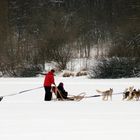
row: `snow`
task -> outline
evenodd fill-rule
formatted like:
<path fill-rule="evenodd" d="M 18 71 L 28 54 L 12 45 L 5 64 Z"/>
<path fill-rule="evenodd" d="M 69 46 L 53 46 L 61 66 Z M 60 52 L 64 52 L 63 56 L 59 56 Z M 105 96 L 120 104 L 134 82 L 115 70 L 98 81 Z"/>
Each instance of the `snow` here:
<path fill-rule="evenodd" d="M 52 101 L 48 102 L 43 101 L 44 95 L 44 89 L 40 88 L 23 93 L 12 96 L 6 96 L 0 103 L 0 132 L 2 140 L 32 140 L 47 140 L 45 139 L 54 140 L 86 140 L 103 140 L 125 140 L 123 139 L 132 140 L 139 140 L 140 124 L 140 116 L 139 101 L 122 101 L 122 94 L 114 95 L 112 101 L 102 101 L 101 97 L 89 98 L 84 99 L 79 102 L 71 101 L 56 101 L 54 95 Z M 69 93 L 71 95 L 76 95 L 82 92 L 86 92 L 86 96 L 98 94 L 95 89 L 104 90 L 109 89 L 110 87 L 114 89 L 114 93 L 118 93 L 123 92 L 125 88 L 133 85 L 136 89 L 140 88 L 140 78 L 118 79 L 89 79 L 85 77 L 73 77 L 65 78 L 57 76 L 55 77 L 56 85 L 60 82 L 64 82 L 65 88 Z M 17 93 L 21 91 L 38 87 L 42 86 L 45 77 L 39 77 L 37 78 L 0 78 L 0 96 Z"/>

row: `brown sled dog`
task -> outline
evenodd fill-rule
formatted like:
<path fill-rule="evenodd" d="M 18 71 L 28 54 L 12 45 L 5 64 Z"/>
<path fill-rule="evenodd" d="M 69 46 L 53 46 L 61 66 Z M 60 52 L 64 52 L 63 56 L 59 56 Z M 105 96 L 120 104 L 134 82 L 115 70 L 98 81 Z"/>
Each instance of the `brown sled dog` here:
<path fill-rule="evenodd" d="M 137 101 L 139 100 L 140 96 L 140 88 L 139 90 L 133 89 L 135 87 L 129 87 L 128 90 L 127 88 L 123 94 L 123 101 L 125 99 L 129 100 L 133 100 L 133 99 Z"/>
<path fill-rule="evenodd" d="M 131 98 L 129 99 L 133 99 L 137 101 L 138 101 L 140 97 L 140 90 L 138 90 L 134 89 L 131 95 Z"/>
<path fill-rule="evenodd" d="M 103 97 L 102 100 L 108 100 L 109 96 L 111 101 L 112 100 L 112 96 L 113 90 L 111 87 L 109 90 L 104 91 L 96 90 L 97 92 L 102 94 Z"/>

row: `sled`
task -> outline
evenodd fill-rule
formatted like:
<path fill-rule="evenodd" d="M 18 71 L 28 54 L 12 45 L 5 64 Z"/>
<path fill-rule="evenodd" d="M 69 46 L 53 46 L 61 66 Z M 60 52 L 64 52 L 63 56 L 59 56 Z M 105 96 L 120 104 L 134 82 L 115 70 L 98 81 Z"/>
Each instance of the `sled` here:
<path fill-rule="evenodd" d="M 66 98 L 68 99 L 61 99 L 61 101 L 80 101 L 85 97 L 86 93 L 84 92 L 81 93 L 77 95 L 70 95 Z"/>

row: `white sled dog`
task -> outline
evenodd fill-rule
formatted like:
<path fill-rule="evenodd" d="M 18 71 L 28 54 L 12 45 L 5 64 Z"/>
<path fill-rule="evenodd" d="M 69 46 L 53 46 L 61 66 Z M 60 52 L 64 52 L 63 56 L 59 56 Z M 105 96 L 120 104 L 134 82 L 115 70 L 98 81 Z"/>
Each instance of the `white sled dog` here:
<path fill-rule="evenodd" d="M 131 100 L 132 98 L 132 94 L 134 87 L 135 86 L 131 86 L 127 88 L 126 88 L 124 92 L 123 93 L 123 99 L 121 100 L 126 100 L 124 99 Z"/>
<path fill-rule="evenodd" d="M 111 87 L 109 90 L 104 91 L 96 90 L 97 92 L 102 94 L 103 97 L 102 100 L 106 100 L 107 101 L 110 96 L 110 100 L 112 100 L 112 96 L 113 90 Z"/>

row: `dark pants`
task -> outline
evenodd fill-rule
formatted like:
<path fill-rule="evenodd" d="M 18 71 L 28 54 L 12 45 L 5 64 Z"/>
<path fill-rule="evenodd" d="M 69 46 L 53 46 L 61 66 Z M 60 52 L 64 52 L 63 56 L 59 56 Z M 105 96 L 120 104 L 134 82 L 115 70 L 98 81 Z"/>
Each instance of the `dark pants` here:
<path fill-rule="evenodd" d="M 53 98 L 52 97 L 51 87 L 44 86 L 46 87 L 44 87 L 45 91 L 45 96 L 44 101 L 49 101 Z"/>

